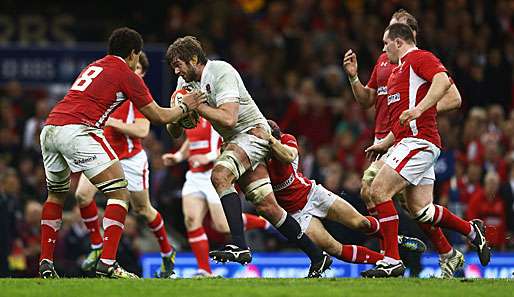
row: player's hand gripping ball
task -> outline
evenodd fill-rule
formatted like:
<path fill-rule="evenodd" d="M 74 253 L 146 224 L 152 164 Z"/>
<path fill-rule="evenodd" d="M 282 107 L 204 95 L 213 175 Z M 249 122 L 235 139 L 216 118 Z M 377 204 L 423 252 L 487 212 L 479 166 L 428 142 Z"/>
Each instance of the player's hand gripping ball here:
<path fill-rule="evenodd" d="M 180 126 L 184 128 L 189 129 L 195 128 L 199 121 L 199 115 L 197 111 L 196 110 L 192 110 L 192 111 L 187 112 L 187 114 L 182 117 L 178 122 Z M 174 92 L 171 97 L 171 101 L 170 104 L 172 107 L 177 106 L 182 102 L 182 97 L 188 93 L 188 91 L 184 89 L 179 89 Z"/>

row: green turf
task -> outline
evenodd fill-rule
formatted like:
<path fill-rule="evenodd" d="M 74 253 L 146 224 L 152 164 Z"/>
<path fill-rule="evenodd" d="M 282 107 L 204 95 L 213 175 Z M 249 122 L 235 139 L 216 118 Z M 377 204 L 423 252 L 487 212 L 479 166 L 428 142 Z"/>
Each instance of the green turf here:
<path fill-rule="evenodd" d="M 109 297 L 113 296 L 128 297 L 173 296 L 196 297 L 208 297 L 212 296 L 229 297 L 243 296 L 248 297 L 267 297 L 278 296 L 291 297 L 314 296 L 318 297 L 327 296 L 331 297 L 346 296 L 386 297 L 391 296 L 431 297 L 460 296 L 466 297 L 485 296 L 491 297 L 514 296 L 514 280 L 466 280 L 412 279 L 403 279 L 247 279 L 187 279 L 165 280 L 118 280 L 96 279 L 68 279 L 52 280 L 30 279 L 0 279 L 0 296 L 55 297 L 66 296 Z"/>

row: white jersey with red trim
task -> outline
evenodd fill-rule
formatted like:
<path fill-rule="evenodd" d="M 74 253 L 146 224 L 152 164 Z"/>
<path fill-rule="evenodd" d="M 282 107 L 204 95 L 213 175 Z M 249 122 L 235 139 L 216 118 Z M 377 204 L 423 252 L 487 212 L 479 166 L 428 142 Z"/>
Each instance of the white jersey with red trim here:
<path fill-rule="evenodd" d="M 111 127 L 104 127 L 104 134 L 107 140 L 116 153 L 119 159 L 126 159 L 136 155 L 143 150 L 141 139 L 136 137 L 129 136 Z M 143 114 L 137 109 L 131 101 L 126 101 L 112 113 L 110 117 L 121 120 L 125 123 L 128 124 L 134 123 L 136 119 L 145 118 Z"/>
<path fill-rule="evenodd" d="M 208 60 L 204 68 L 199 82 L 195 81 L 186 83 L 182 76 L 178 78 L 176 90 L 189 87 L 196 90 L 200 90 L 207 94 L 207 104 L 212 107 L 217 108 L 226 103 L 239 103 L 239 108 L 237 122 L 233 128 L 228 128 L 214 123 L 214 127 L 219 134 L 223 137 L 224 141 L 229 141 L 236 135 L 259 125 L 264 127 L 268 127 L 267 121 L 246 89 L 242 79 L 238 72 L 229 63 L 222 61 Z"/>
<path fill-rule="evenodd" d="M 221 146 L 222 140 L 219 134 L 215 131 L 210 122 L 203 118 L 200 118 L 199 122 L 195 128 L 189 129 L 185 129 L 186 136 L 189 142 L 189 156 L 212 153 L 217 153 Z M 189 164 L 190 171 L 195 172 L 204 172 L 210 170 L 213 166 L 213 162 L 208 163 L 210 164 L 202 165 L 197 167 L 193 166 L 194 164 Z"/>
<path fill-rule="evenodd" d="M 287 164 L 273 158 L 270 159 L 267 163 L 268 170 L 271 181 L 276 199 L 279 205 L 289 213 L 294 213 L 304 208 L 308 200 L 308 195 L 311 190 L 313 183 L 312 181 L 304 177 L 298 169 L 299 163 L 299 157 L 298 155 L 292 163 Z M 282 144 L 298 149 L 297 139 L 293 135 L 287 134 L 282 134 L 280 140 Z"/>

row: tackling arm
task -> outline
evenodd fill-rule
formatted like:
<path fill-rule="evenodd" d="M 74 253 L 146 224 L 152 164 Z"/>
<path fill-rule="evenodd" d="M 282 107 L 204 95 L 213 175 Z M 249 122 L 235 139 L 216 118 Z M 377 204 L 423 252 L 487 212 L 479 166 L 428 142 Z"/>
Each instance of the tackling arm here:
<path fill-rule="evenodd" d="M 273 156 L 274 157 L 282 162 L 287 164 L 291 163 L 295 160 L 298 155 L 298 149 L 283 144 L 278 140 L 274 137 L 270 135 L 270 139 L 269 139 L 272 152 Z"/>

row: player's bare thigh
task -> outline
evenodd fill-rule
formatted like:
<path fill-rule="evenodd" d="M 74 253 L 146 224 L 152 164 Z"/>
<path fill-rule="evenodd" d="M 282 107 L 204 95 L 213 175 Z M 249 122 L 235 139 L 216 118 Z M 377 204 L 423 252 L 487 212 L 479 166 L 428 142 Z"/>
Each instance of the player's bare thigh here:
<path fill-rule="evenodd" d="M 422 209 L 433 202 L 433 190 L 434 184 L 423 184 L 425 185 L 411 186 L 407 187 L 405 193 L 407 205 L 408 209 L 411 214 L 415 214 Z"/>
<path fill-rule="evenodd" d="M 262 215 L 268 221 L 275 225 L 282 217 L 285 211 L 278 205 L 272 190 L 271 192 L 258 201 L 252 201 L 254 204 L 258 213 Z M 253 182 L 265 179 L 269 179 L 269 174 L 267 168 L 264 164 L 259 164 L 254 170 L 250 170 L 245 173 L 238 181 L 238 182 L 242 189 L 246 189 Z"/>
<path fill-rule="evenodd" d="M 327 252 L 332 255 L 337 256 L 339 255 L 342 249 L 342 245 L 330 235 L 330 234 L 324 227 L 320 220 L 313 216 L 306 231 L 305 232 L 312 241 L 323 250 Z"/>
<path fill-rule="evenodd" d="M 350 204 L 346 201 L 340 197 L 336 195 L 337 197 L 332 205 L 329 209 L 327 213 L 327 219 L 340 223 L 351 229 L 366 231 L 369 230 L 369 223 L 367 219 L 361 214 Z"/>
<path fill-rule="evenodd" d="M 208 206 L 206 201 L 200 192 L 186 195 L 182 196 L 182 205 L 184 216 L 184 222 L 186 226 L 187 230 L 191 231 L 196 229 L 202 226 L 203 220 L 208 210 Z"/>
<path fill-rule="evenodd" d="M 98 190 L 89 180 L 84 174 L 80 174 L 80 175 L 76 190 L 75 195 L 76 198 L 80 208 L 85 207 L 91 203 L 94 198 L 94 197 Z"/>
<path fill-rule="evenodd" d="M 393 195 L 399 192 L 405 188 L 409 183 L 399 174 L 392 168 L 388 165 L 384 164 L 379 171 L 373 181 L 371 185 L 370 193 L 375 205 L 386 201 L 392 199 Z"/>

